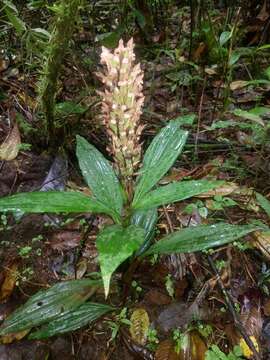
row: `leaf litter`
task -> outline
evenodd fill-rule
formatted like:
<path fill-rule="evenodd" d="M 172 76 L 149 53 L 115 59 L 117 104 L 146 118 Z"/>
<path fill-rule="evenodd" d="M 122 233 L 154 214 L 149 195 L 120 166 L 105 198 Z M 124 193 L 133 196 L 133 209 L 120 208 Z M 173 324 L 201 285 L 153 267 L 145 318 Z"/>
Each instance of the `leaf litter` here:
<path fill-rule="evenodd" d="M 35 341 L 31 351 L 28 343 L 21 339 L 23 350 L 14 341 L 24 337 L 27 333 L 16 333 L 10 338 L 2 338 L 2 343 L 9 342 L 13 344 L 0 346 L 0 353 L 6 353 L 11 359 L 13 349 L 31 359 L 31 352 L 51 355 L 53 359 L 63 355 L 69 360 L 75 343 L 77 359 L 91 358 L 134 359 L 139 353 L 140 358 L 175 359 L 203 359 L 207 349 L 216 342 L 222 350 L 239 344 L 247 358 L 251 357 L 251 351 L 238 330 L 232 340 L 229 335 L 234 328 L 234 320 L 226 307 L 222 293 L 217 284 L 217 278 L 210 268 L 205 254 L 196 254 L 185 257 L 170 256 L 152 265 L 145 260 L 134 274 L 134 283 L 128 316 L 132 323 L 132 316 L 138 307 L 145 309 L 142 315 L 138 316 L 132 338 L 121 334 L 109 351 L 110 332 L 103 323 L 98 321 L 94 327 L 73 332 L 74 344 L 66 336 L 47 343 L 48 347 L 38 350 Z M 159 182 L 165 184 L 190 177 L 195 180 L 210 176 L 231 181 L 226 185 L 185 202 L 185 207 L 192 204 L 193 208 L 191 215 L 179 204 L 164 207 L 159 213 L 158 226 L 160 233 L 164 235 L 183 226 L 205 224 L 209 220 L 201 215 L 203 206 L 220 219 L 225 217 L 235 224 L 246 223 L 245 219 L 269 224 L 268 214 L 269 188 L 267 173 L 260 168 L 244 167 L 242 162 L 265 163 L 268 159 L 262 143 L 254 141 L 255 135 L 250 128 L 241 129 L 241 134 L 225 128 L 210 130 L 212 118 L 218 120 L 212 106 L 216 98 L 216 86 L 224 89 L 225 83 L 214 82 L 219 69 L 209 72 L 209 83 L 202 110 L 202 125 L 199 131 L 198 159 L 191 157 L 188 146 L 183 158 L 177 161 L 174 170 Z M 1 302 L 6 305 L 15 303 L 14 310 L 39 288 L 54 284 L 58 280 L 79 277 L 97 270 L 95 241 L 99 224 L 106 223 L 106 217 L 98 217 L 95 224 L 90 217 L 70 219 L 66 216 L 24 216 L 19 223 L 13 218 L 1 219 L 1 230 L 0 241 L 6 251 L 0 250 L 1 266 Z M 267 299 L 269 295 L 269 233 L 257 232 L 246 237 L 246 241 L 222 247 L 211 254 L 226 290 L 231 294 L 242 323 L 248 330 L 248 335 L 256 348 L 263 354 L 263 344 L 259 341 L 263 332 L 266 343 L 270 336 L 262 320 L 267 314 Z M 67 178 L 67 161 L 60 156 L 53 159 L 40 151 L 40 144 L 29 151 L 18 152 L 21 131 L 15 125 L 7 138 L 7 130 L 0 133 L 3 142 L 0 187 L 1 195 L 40 188 L 44 191 L 55 189 L 64 190 Z M 167 81 L 180 81 L 175 77 L 165 77 L 168 67 L 174 66 L 172 53 L 164 53 L 156 60 L 143 60 L 146 71 L 146 109 L 144 116 L 147 127 L 144 140 L 147 144 L 165 119 L 178 117 L 182 107 L 197 113 L 198 106 L 187 83 L 178 83 L 178 93 L 174 93 L 173 85 Z M 230 85 L 233 106 L 248 111 L 259 100 L 266 107 L 269 84 L 247 84 L 250 79 L 236 78 Z M 82 67 L 80 75 L 73 73 L 69 61 L 65 65 L 74 75 L 73 84 L 64 83 L 63 102 L 73 97 L 72 89 L 79 89 L 87 76 Z M 18 69 L 7 77 L 4 85 L 11 96 L 17 87 L 22 85 Z M 171 334 L 176 329 L 188 338 L 184 356 L 176 351 L 177 340 Z M 151 343 L 145 332 L 156 326 L 158 330 L 159 344 Z M 92 136 L 104 151 L 107 141 L 97 128 Z M 73 163 L 70 176 L 77 191 L 82 184 Z M 204 42 L 193 56 L 199 62 L 204 58 L 207 47 Z M 208 280 L 210 286 L 199 307 L 197 301 L 200 291 Z M 256 18 L 263 22 L 270 17 L 264 4 Z M 205 336 L 199 335 L 197 330 L 210 324 L 213 334 Z M 170 286 L 174 288 L 173 298 L 166 291 L 167 275 L 172 275 Z M 22 90 L 24 101 L 20 100 L 25 110 L 29 89 Z M 225 113 L 225 121 L 236 121 L 230 110 Z M 229 198 L 236 202 L 232 207 L 224 205 L 223 198 Z M 255 35 L 260 34 L 258 26 L 248 30 L 255 40 Z M 82 118 L 82 129 L 89 127 L 89 117 Z M 121 306 L 122 300 L 113 290 L 114 302 Z M 189 27 L 190 20 L 187 15 L 182 24 L 183 29 Z M 19 250 L 26 247 L 31 248 L 29 257 Z M 1 60 L 1 71 L 6 71 L 8 62 Z M 6 99 L 3 106 L 6 113 L 10 107 L 9 103 Z M 23 136 L 23 140 L 36 143 L 36 139 Z M 209 200 L 219 204 L 219 208 L 206 204 Z M 94 299 L 101 300 L 101 292 L 97 291 Z M 264 194 L 264 200 L 256 195 L 254 191 Z M 264 311 L 253 303 L 264 304 Z M 241 126 L 239 118 L 235 126 L 237 130 Z M 211 161 L 217 153 L 220 161 Z M 27 268 L 32 268 L 34 274 L 27 274 Z M 231 330 L 226 329 L 224 323 L 230 323 Z M 8 265 L 11 259 L 16 259 L 13 265 Z M 196 135 L 194 130 L 189 146 Z M 29 79 L 29 88 L 31 88 L 33 79 Z M 262 126 L 261 117 L 257 125 Z M 240 171 L 244 168 L 244 177 Z M 9 236 L 9 243 L 4 243 Z M 115 277 L 120 277 L 120 270 Z"/>

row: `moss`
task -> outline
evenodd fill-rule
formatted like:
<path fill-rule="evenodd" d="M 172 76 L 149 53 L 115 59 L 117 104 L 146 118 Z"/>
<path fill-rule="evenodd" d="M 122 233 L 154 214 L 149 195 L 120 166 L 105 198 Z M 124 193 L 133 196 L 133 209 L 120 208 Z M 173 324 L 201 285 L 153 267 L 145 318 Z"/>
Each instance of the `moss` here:
<path fill-rule="evenodd" d="M 57 130 L 55 118 L 55 100 L 58 88 L 58 80 L 64 58 L 68 48 L 69 42 L 72 36 L 74 30 L 79 7 L 81 0 L 61 0 L 59 4 L 55 8 L 55 20 L 51 37 L 47 48 L 45 52 L 45 60 L 39 84 L 39 94 L 40 104 L 44 114 L 44 124 L 49 144 L 55 147 L 58 141 Z"/>

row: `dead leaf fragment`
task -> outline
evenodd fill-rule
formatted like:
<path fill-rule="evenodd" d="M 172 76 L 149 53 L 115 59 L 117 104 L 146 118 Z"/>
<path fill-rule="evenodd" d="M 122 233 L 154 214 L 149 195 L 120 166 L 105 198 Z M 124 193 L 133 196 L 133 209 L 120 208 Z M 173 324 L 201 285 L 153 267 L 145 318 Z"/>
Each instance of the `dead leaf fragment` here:
<path fill-rule="evenodd" d="M 269 17 L 269 12 L 267 10 L 267 0 L 265 0 L 263 5 L 258 15 L 257 14 L 257 19 L 258 19 L 263 22 L 267 21 Z"/>
<path fill-rule="evenodd" d="M 259 338 L 260 340 L 262 330 L 262 326 L 263 322 L 261 314 L 261 307 L 257 305 L 255 306 L 249 307 L 249 303 L 250 299 L 244 296 L 240 317 L 240 321 L 246 330 L 246 332 L 253 344 L 259 354 L 260 349 Z M 232 324 L 226 326 L 225 330 L 228 338 L 232 345 L 237 345 L 241 347 L 242 352 L 245 357 L 249 359 L 253 358 L 253 353 L 242 336 L 235 328 Z"/>
<path fill-rule="evenodd" d="M 264 301 L 263 310 L 265 316 L 270 316 L 270 299 L 268 298 Z"/>
<path fill-rule="evenodd" d="M 160 343 L 155 355 L 155 360 L 205 360 L 205 356 L 207 349 L 206 345 L 200 336 L 197 331 L 193 331 L 185 334 L 184 337 L 182 347 L 179 352 L 179 354 L 175 351 L 176 347 L 176 343 L 171 340 L 166 340 Z"/>
<path fill-rule="evenodd" d="M 158 360 L 181 360 L 182 358 L 181 354 L 179 353 L 178 355 L 175 351 L 175 345 L 173 341 L 168 339 L 169 340 L 162 341 L 159 345 L 156 351 L 155 355 L 155 359 Z"/>
<path fill-rule="evenodd" d="M 77 264 L 76 267 L 76 279 L 80 279 L 83 278 L 83 277 L 87 270 L 87 260 L 86 258 L 82 258 Z"/>
<path fill-rule="evenodd" d="M 268 232 L 262 232 L 256 231 L 258 232 L 254 232 L 253 235 L 254 240 L 253 242 L 253 246 L 260 250 L 267 259 L 270 260 L 270 233 Z"/>
<path fill-rule="evenodd" d="M 16 284 L 17 276 L 18 276 L 17 265 L 16 263 L 15 263 L 11 265 L 11 267 L 5 269 L 4 274 L 4 281 L 1 287 L 0 296 L 0 301 L 2 302 L 8 299 L 9 296 L 11 295 Z"/>
<path fill-rule="evenodd" d="M 15 124 L 13 128 L 8 135 L 4 142 L 1 144 L 0 149 L 0 160 L 4 160 L 8 161 L 13 160 L 17 157 L 21 143 L 21 141 L 19 129 L 17 124 Z"/>
<path fill-rule="evenodd" d="M 77 247 L 80 243 L 82 237 L 81 233 L 77 231 L 73 231 L 63 230 L 64 231 L 55 232 L 49 240 L 50 242 L 50 246 L 55 250 L 62 251 L 70 249 Z"/>
<path fill-rule="evenodd" d="M 6 59 L 0 58 L 0 72 L 3 72 L 4 71 L 8 68 L 9 64 L 9 63 Z"/>
<path fill-rule="evenodd" d="M 249 347 L 246 342 L 242 337 L 239 344 L 243 354 L 246 358 L 251 359 L 253 355 L 253 353 L 251 349 Z M 256 336 L 250 336 L 250 340 L 251 340 L 254 346 L 257 351 L 258 353 L 259 351 L 259 346 L 257 341 L 255 337 Z"/>
<path fill-rule="evenodd" d="M 146 310 L 142 308 L 139 308 L 134 310 L 132 314 L 130 319 L 131 323 L 130 328 L 130 333 L 133 340 L 137 343 L 141 345 L 145 345 L 147 340 L 147 336 L 150 324 L 149 318 L 148 314 Z"/>
<path fill-rule="evenodd" d="M 204 360 L 207 349 L 205 342 L 202 339 L 200 335 L 195 331 L 193 331 L 189 334 L 190 338 L 190 349 L 191 357 L 187 357 L 187 359 L 200 360 Z"/>
<path fill-rule="evenodd" d="M 230 85 L 230 89 L 233 91 L 244 87 L 247 86 L 248 82 L 243 80 L 235 80 L 237 81 L 233 81 Z"/>
<path fill-rule="evenodd" d="M 239 186 L 235 183 L 231 182 L 227 182 L 226 184 L 219 187 L 213 190 L 197 195 L 196 197 L 203 198 L 208 198 L 213 197 L 218 195 L 221 196 L 227 196 L 239 189 Z"/>
<path fill-rule="evenodd" d="M 217 73 L 217 69 L 212 67 L 208 67 L 206 68 L 205 69 L 205 73 L 207 73 L 209 75 L 216 75 Z"/>
<path fill-rule="evenodd" d="M 31 329 L 26 329 L 26 330 L 15 333 L 10 334 L 0 337 L 0 343 L 3 344 L 9 344 L 15 341 L 15 340 L 18 341 L 22 339 L 29 333 Z"/>

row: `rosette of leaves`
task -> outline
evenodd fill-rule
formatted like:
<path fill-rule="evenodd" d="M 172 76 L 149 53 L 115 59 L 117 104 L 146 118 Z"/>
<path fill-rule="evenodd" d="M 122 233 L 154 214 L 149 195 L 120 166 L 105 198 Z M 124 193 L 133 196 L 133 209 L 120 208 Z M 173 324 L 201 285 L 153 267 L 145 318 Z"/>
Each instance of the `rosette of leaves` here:
<path fill-rule="evenodd" d="M 96 244 L 98 251 L 101 274 L 106 298 L 109 294 L 110 282 L 112 276 L 122 262 L 129 258 L 144 257 L 149 255 L 199 251 L 218 246 L 234 241 L 259 228 L 253 225 L 234 225 L 223 223 L 212 224 L 182 229 L 166 236 L 153 244 L 158 207 L 187 199 L 220 186 L 223 182 L 204 179 L 174 182 L 164 186 L 159 186 L 159 181 L 170 169 L 181 153 L 188 137 L 188 132 L 181 128 L 183 119 L 179 118 L 168 123 L 154 138 L 144 154 L 140 169 L 137 174 L 132 192 L 132 198 L 127 198 L 125 190 L 126 180 L 124 176 L 129 177 L 131 173 L 121 172 L 121 176 L 113 170 L 113 164 L 106 159 L 102 153 L 81 136 L 77 136 L 77 157 L 82 174 L 91 191 L 91 197 L 76 191 L 56 191 L 21 193 L 0 199 L 0 212 L 13 211 L 19 211 L 27 213 L 103 213 L 113 218 L 114 224 L 103 228 L 97 236 Z M 30 300 L 30 306 L 26 304 L 7 319 L 0 329 L 0 335 L 23 330 L 40 325 L 39 321 L 26 322 L 23 313 L 30 314 L 32 304 Z M 54 323 L 53 330 L 62 324 L 66 324 L 66 328 L 72 330 L 73 326 L 68 326 L 70 319 L 74 320 L 77 328 L 76 316 L 70 316 L 70 311 L 79 311 L 82 304 L 75 301 L 74 309 L 69 303 L 68 312 L 63 314 L 56 313 L 48 320 Z M 43 301 L 33 303 L 39 308 L 42 323 L 46 322 L 46 306 L 43 314 Z M 46 333 L 49 337 L 54 332 L 46 327 Z M 95 304 L 89 306 L 95 309 L 94 315 L 98 313 Z M 101 303 L 100 313 L 106 312 Z M 88 314 L 87 309 L 83 308 L 81 313 Z M 112 123 L 107 125 L 113 132 Z M 87 318 L 82 316 L 84 326 Z M 123 141 L 127 141 L 128 137 L 122 137 Z M 60 316 L 65 316 L 63 323 Z M 124 154 L 126 149 L 121 147 Z M 38 333 L 40 337 L 45 333 Z"/>

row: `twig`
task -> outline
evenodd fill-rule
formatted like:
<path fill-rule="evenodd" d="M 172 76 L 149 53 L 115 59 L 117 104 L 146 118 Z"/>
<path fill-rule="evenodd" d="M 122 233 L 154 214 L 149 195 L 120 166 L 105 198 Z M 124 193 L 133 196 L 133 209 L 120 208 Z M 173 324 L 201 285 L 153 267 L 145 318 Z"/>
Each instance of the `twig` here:
<path fill-rule="evenodd" d="M 201 120 L 202 109 L 203 103 L 204 95 L 206 84 L 206 76 L 204 79 L 202 91 L 200 99 L 198 115 L 197 127 L 195 139 L 195 148 L 194 150 L 196 158 L 198 155 L 198 140 L 200 128 Z"/>
<path fill-rule="evenodd" d="M 210 266 L 215 274 L 217 278 L 217 282 L 224 296 L 225 302 L 229 311 L 231 314 L 233 318 L 236 327 L 245 341 L 249 348 L 252 350 L 254 358 L 257 360 L 261 359 L 259 354 L 252 341 L 248 335 L 235 309 L 233 300 L 231 296 L 226 289 L 222 281 L 218 271 L 211 257 L 207 255 L 207 259 L 208 261 Z"/>

